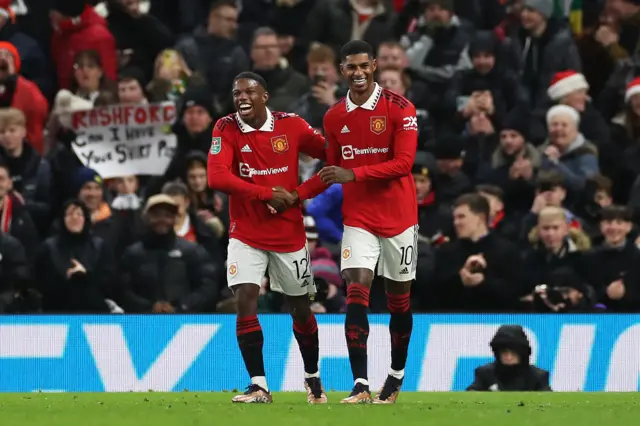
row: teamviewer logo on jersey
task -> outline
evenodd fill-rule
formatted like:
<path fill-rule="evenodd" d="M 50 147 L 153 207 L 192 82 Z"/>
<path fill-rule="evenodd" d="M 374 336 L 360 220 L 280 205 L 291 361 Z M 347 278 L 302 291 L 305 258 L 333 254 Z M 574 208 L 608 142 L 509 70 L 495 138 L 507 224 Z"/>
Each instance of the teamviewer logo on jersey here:
<path fill-rule="evenodd" d="M 246 163 L 241 163 L 243 162 L 239 163 L 239 172 L 241 177 L 251 177 L 252 173 L 251 167 Z"/>
<path fill-rule="evenodd" d="M 344 145 L 346 146 L 342 146 L 342 155 L 343 159 L 347 160 L 350 159 L 354 159 L 354 154 L 353 147 L 350 145 Z"/>

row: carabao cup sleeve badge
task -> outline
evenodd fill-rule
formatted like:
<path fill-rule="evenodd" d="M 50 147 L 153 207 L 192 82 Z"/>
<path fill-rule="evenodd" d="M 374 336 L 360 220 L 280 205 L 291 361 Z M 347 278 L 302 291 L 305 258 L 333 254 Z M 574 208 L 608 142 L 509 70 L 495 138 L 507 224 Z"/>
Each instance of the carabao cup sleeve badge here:
<path fill-rule="evenodd" d="M 213 137 L 212 140 L 210 151 L 211 154 L 215 155 L 220 153 L 221 149 L 221 138 L 219 137 Z"/>

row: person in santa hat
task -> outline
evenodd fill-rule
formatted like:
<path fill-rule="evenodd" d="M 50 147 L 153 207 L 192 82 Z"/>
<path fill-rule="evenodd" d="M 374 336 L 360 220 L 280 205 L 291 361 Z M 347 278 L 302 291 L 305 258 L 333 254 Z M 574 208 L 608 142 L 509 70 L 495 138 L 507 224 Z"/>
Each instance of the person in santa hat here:
<path fill-rule="evenodd" d="M 579 194 L 585 186 L 587 179 L 599 173 L 598 156 L 597 146 L 587 140 L 579 130 L 580 116 L 579 112 L 567 105 L 557 105 L 550 108 L 546 115 L 548 131 L 548 139 L 538 149 L 543 155 L 542 163 L 540 170 L 555 170 L 563 175 L 567 189 L 575 196 Z"/>
<path fill-rule="evenodd" d="M 12 107 L 21 110 L 26 117 L 27 139 L 39 154 L 43 152 L 43 130 L 48 114 L 48 102 L 36 84 L 19 75 L 21 68 L 21 58 L 15 46 L 7 42 L 0 42 L 0 108 Z"/>
<path fill-rule="evenodd" d="M 0 41 L 9 42 L 15 46 L 21 59 L 21 69 L 20 74 L 24 77 L 34 82 L 46 96 L 51 95 L 53 88 L 49 60 L 37 42 L 31 37 L 20 30 L 19 26 L 15 23 L 14 14 L 11 8 L 11 0 L 0 0 Z"/>
<path fill-rule="evenodd" d="M 56 62 L 59 87 L 66 90 L 70 88 L 74 70 L 74 57 L 78 52 L 91 49 L 97 51 L 101 59 L 101 63 L 106 77 L 113 81 L 117 80 L 117 59 L 115 39 L 108 29 L 105 20 L 97 14 L 93 7 L 84 0 L 56 0 L 50 15 L 54 31 L 52 39 L 52 56 Z"/>
<path fill-rule="evenodd" d="M 601 151 L 610 142 L 610 132 L 606 121 L 602 115 L 592 103 L 588 94 L 590 87 L 584 75 L 573 70 L 557 72 L 553 77 L 547 91 L 547 95 L 553 104 L 568 105 L 577 111 L 580 115 L 580 125 L 579 130 L 586 138 L 594 143 Z M 547 131 L 543 117 L 534 128 L 533 141 L 542 141 L 546 136 Z"/>

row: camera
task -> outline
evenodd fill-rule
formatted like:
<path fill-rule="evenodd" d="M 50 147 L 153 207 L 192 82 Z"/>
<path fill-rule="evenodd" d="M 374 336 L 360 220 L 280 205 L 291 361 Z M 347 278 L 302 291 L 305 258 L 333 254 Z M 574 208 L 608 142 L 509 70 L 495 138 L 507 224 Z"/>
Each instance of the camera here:
<path fill-rule="evenodd" d="M 321 278 L 314 277 L 314 283 L 316 288 L 316 292 L 314 300 L 317 302 L 321 303 L 327 300 L 329 289 L 329 284 L 325 279 Z"/>

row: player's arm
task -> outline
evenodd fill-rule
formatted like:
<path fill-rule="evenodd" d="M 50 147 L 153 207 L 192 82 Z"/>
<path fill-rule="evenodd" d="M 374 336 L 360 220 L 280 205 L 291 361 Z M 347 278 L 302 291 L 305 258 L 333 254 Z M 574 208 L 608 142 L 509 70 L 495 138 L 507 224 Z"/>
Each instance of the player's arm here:
<path fill-rule="evenodd" d="M 360 181 L 377 180 L 388 180 L 395 179 L 409 175 L 413 165 L 416 153 L 418 138 L 418 133 L 415 107 L 410 103 L 406 108 L 402 109 L 397 107 L 390 110 L 390 118 L 394 129 L 393 140 L 393 151 L 394 155 L 393 159 L 379 164 L 363 166 L 353 168 L 354 177 L 356 182 Z"/>
<path fill-rule="evenodd" d="M 326 161 L 326 142 L 324 137 L 315 129 L 310 126 L 304 119 L 300 118 L 300 123 L 301 129 L 299 143 L 299 148 L 301 152 L 313 158 Z"/>
<path fill-rule="evenodd" d="M 296 188 L 295 192 L 300 201 L 303 201 L 314 198 L 319 194 L 325 191 L 330 186 L 323 182 L 318 174 L 316 174 Z M 340 149 L 336 138 L 334 137 L 328 124 L 327 114 L 325 115 L 324 122 L 324 131 L 325 165 L 338 165 L 340 161 Z"/>
<path fill-rule="evenodd" d="M 208 155 L 208 184 L 211 189 L 220 191 L 231 195 L 251 198 L 263 201 L 270 200 L 272 196 L 272 188 L 253 184 L 246 182 L 231 172 L 231 168 L 234 162 L 234 156 L 233 143 L 227 132 L 220 130 L 222 121 L 218 121 L 213 131 L 212 138 L 212 146 Z"/>

